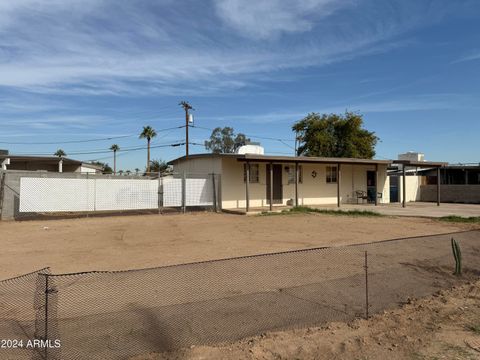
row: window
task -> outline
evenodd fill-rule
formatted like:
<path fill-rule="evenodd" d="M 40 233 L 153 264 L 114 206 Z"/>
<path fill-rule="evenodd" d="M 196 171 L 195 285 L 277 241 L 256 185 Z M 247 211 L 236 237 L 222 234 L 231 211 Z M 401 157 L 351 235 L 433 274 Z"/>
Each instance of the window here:
<path fill-rule="evenodd" d="M 250 175 L 249 182 L 252 183 L 258 183 L 259 181 L 259 165 L 257 164 L 250 164 L 249 168 L 250 170 Z M 246 182 L 247 166 L 247 164 L 244 164 L 244 182 Z"/>
<path fill-rule="evenodd" d="M 335 166 L 327 166 L 326 169 L 326 182 L 329 183 L 337 183 L 337 167 Z"/>
<path fill-rule="evenodd" d="M 295 166 L 289 166 L 291 167 L 286 167 L 286 169 L 288 172 L 288 184 L 294 184 L 295 182 Z M 299 183 L 302 183 L 303 181 L 303 172 L 302 165 L 298 165 L 298 169 Z"/>

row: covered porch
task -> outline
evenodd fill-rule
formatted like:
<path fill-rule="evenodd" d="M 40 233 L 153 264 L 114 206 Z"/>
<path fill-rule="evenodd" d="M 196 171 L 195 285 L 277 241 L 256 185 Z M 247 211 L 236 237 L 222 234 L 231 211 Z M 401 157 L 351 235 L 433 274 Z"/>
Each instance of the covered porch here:
<path fill-rule="evenodd" d="M 363 203 L 370 203 L 375 206 L 383 202 L 389 202 L 388 195 L 389 185 L 388 187 L 387 167 L 391 164 L 391 160 L 308 157 L 272 156 L 247 154 L 235 160 L 243 164 L 243 173 L 245 201 L 241 201 L 245 207 L 237 206 L 238 210 L 242 209 L 246 214 L 259 208 L 266 211 L 280 210 L 289 206 L 334 205 L 338 207 L 348 204 Z M 262 196 L 262 186 L 264 186 L 264 200 L 259 200 Z M 284 178 L 288 176 L 288 182 Z"/>

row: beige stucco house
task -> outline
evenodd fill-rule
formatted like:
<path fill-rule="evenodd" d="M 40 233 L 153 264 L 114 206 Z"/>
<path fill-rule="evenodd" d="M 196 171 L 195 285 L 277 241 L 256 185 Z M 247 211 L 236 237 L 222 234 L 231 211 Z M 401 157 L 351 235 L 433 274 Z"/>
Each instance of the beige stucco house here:
<path fill-rule="evenodd" d="M 392 161 L 386 160 L 313 157 L 273 156 L 259 154 L 214 154 L 208 153 L 181 157 L 170 162 L 175 173 L 200 174 L 212 173 L 220 175 L 219 193 L 220 201 L 223 209 L 244 209 L 248 211 L 257 208 L 291 205 L 317 205 L 351 203 L 389 203 L 389 178 L 387 174 L 387 168 Z"/>

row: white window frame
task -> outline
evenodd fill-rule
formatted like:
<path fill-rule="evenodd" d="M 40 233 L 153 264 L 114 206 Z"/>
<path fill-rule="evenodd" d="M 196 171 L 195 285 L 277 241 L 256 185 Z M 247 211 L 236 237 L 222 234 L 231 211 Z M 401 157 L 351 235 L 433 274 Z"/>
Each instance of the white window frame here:
<path fill-rule="evenodd" d="M 249 179 L 249 183 L 259 183 L 259 164 L 250 164 Z M 247 165 L 245 162 L 243 167 L 244 173 L 243 180 L 244 178 L 244 183 L 246 182 L 247 166 Z"/>
<path fill-rule="evenodd" d="M 338 179 L 337 178 L 337 166 L 326 166 L 326 183 L 329 184 L 336 184 Z"/>
<path fill-rule="evenodd" d="M 295 184 L 295 165 L 288 167 L 288 172 L 287 183 L 290 184 Z M 298 165 L 298 168 L 299 184 L 303 183 L 303 169 L 302 165 Z"/>

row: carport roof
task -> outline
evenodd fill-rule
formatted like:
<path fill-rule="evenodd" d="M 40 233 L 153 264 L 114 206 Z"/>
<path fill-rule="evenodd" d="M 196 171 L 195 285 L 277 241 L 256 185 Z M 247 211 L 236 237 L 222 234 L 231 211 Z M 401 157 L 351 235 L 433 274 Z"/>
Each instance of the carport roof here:
<path fill-rule="evenodd" d="M 405 166 L 421 167 L 423 168 L 427 167 L 428 168 L 439 167 L 443 167 L 448 165 L 448 162 L 437 162 L 425 161 L 405 160 L 395 160 L 394 159 L 393 164 L 401 164 Z"/>
<path fill-rule="evenodd" d="M 28 161 L 49 162 L 55 162 L 59 163 L 60 159 L 59 157 L 47 156 L 34 156 L 12 155 L 0 155 L 0 159 L 4 159 L 8 158 L 13 161 Z M 62 158 L 62 159 L 64 163 L 77 164 L 81 164 L 84 162 L 68 158 Z"/>

